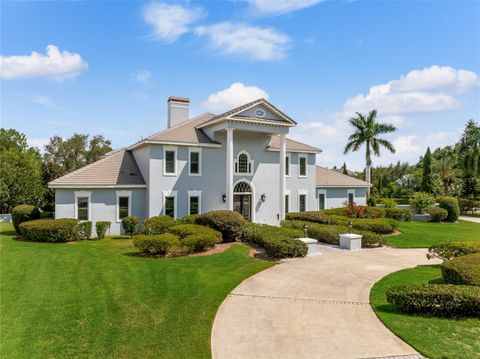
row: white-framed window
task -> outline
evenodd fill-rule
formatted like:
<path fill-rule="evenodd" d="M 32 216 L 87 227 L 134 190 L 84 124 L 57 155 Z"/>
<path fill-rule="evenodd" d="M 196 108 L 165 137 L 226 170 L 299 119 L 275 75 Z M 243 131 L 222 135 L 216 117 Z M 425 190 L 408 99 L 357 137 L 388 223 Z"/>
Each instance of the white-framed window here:
<path fill-rule="evenodd" d="M 327 193 L 327 191 L 325 190 L 320 190 L 316 193 L 318 193 L 318 210 L 322 210 L 326 209 Z"/>
<path fill-rule="evenodd" d="M 188 214 L 191 215 L 200 214 L 201 212 L 201 191 L 188 191 Z"/>
<path fill-rule="evenodd" d="M 165 176 L 175 176 L 177 173 L 177 147 L 173 146 L 164 146 L 163 161 L 163 172 Z"/>
<path fill-rule="evenodd" d="M 301 177 L 307 177 L 308 175 L 308 164 L 307 155 L 305 154 L 301 154 L 299 155 L 298 164 L 298 176 Z"/>
<path fill-rule="evenodd" d="M 253 166 L 253 159 L 252 161 L 250 155 L 247 151 L 243 150 L 238 153 L 238 154 L 234 164 L 235 174 L 244 174 L 242 175 L 248 174 L 246 175 L 252 174 Z"/>
<path fill-rule="evenodd" d="M 298 193 L 298 211 L 301 212 L 307 211 L 307 199 L 308 191 L 306 190 L 299 190 Z"/>
<path fill-rule="evenodd" d="M 81 220 L 90 220 L 91 216 L 91 191 L 74 191 L 75 201 L 74 218 Z"/>
<path fill-rule="evenodd" d="M 119 222 L 124 218 L 131 215 L 132 199 L 132 191 L 116 191 L 116 218 L 117 222 Z"/>
<path fill-rule="evenodd" d="M 285 191 L 285 214 L 289 213 L 290 211 L 290 207 L 291 207 L 290 203 L 291 193 L 290 191 Z"/>
<path fill-rule="evenodd" d="M 190 176 L 201 176 L 201 165 L 202 159 L 201 161 L 202 155 L 201 148 L 189 148 L 189 165 L 188 163 L 189 172 L 188 172 Z"/>
<path fill-rule="evenodd" d="M 175 219 L 177 218 L 177 191 L 163 191 L 163 214 L 166 215 L 170 216 Z"/>
<path fill-rule="evenodd" d="M 290 156 L 288 153 L 285 158 L 285 175 L 286 177 L 290 177 Z"/>
<path fill-rule="evenodd" d="M 348 204 L 351 205 L 355 202 L 355 191 L 354 189 L 350 189 L 347 191 L 348 199 Z"/>

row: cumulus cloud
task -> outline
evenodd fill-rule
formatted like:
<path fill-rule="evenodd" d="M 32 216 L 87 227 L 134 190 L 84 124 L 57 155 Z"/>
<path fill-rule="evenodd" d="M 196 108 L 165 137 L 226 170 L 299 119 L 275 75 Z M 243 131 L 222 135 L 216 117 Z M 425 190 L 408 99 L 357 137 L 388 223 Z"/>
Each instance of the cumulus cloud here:
<path fill-rule="evenodd" d="M 135 72 L 133 75 L 134 79 L 138 82 L 144 83 L 150 80 L 152 75 L 150 71 L 146 70 L 142 70 Z"/>
<path fill-rule="evenodd" d="M 50 77 L 59 80 L 64 80 L 76 76 L 82 71 L 88 69 L 88 63 L 78 54 L 65 51 L 60 51 L 58 47 L 54 45 L 48 45 L 46 49 L 46 54 L 41 54 L 34 51 L 29 55 L 0 56 L 0 71 L 1 77 L 8 79 L 21 78 L 44 77 Z"/>
<path fill-rule="evenodd" d="M 44 107 L 54 107 L 55 105 L 51 99 L 47 96 L 41 95 L 37 95 L 31 100 L 35 103 Z"/>
<path fill-rule="evenodd" d="M 231 86 L 225 89 L 209 95 L 206 101 L 202 103 L 203 108 L 212 113 L 221 113 L 241 105 L 260 98 L 268 99 L 269 97 L 267 92 L 255 86 L 247 86 L 240 82 L 231 84 Z"/>
<path fill-rule="evenodd" d="M 173 3 L 153 2 L 144 7 L 142 14 L 145 22 L 152 26 L 153 30 L 151 36 L 155 39 L 163 41 L 167 43 L 173 42 L 179 38 L 182 35 L 190 31 L 190 26 L 204 17 L 205 13 L 201 7 L 195 6 L 185 6 Z"/>
<path fill-rule="evenodd" d="M 197 27 L 195 31 L 198 36 L 206 36 L 212 49 L 223 55 L 234 55 L 241 56 L 248 60 L 263 61 L 274 61 L 284 58 L 290 42 L 290 38 L 272 28 L 251 26 L 243 23 L 236 23 L 224 22 L 212 25 Z"/>
<path fill-rule="evenodd" d="M 322 1 L 322 0 L 262 0 L 247 0 L 251 7 L 256 12 L 261 15 L 278 15 L 291 12 L 310 7 Z"/>

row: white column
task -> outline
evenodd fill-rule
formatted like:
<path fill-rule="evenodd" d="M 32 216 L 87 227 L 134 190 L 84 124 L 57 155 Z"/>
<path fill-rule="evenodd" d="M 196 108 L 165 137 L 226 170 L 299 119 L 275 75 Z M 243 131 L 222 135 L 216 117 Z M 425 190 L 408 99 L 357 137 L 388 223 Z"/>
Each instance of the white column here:
<path fill-rule="evenodd" d="M 280 152 L 279 159 L 280 163 L 279 170 L 279 219 L 284 221 L 285 217 L 285 186 L 286 152 L 286 135 L 281 133 L 280 138 Z"/>
<path fill-rule="evenodd" d="M 226 200 L 228 210 L 233 210 L 233 129 L 227 129 L 227 136 L 226 143 L 227 147 L 226 152 L 226 196 L 227 202 Z"/>

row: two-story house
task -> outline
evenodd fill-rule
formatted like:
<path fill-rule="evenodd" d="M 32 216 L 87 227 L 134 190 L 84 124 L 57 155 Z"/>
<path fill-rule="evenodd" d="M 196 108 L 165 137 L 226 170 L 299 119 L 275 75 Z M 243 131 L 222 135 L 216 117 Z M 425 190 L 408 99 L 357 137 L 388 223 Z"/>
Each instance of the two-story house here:
<path fill-rule="evenodd" d="M 169 215 L 175 218 L 221 209 L 236 210 L 250 221 L 277 225 L 284 218 L 286 212 L 315 210 L 342 206 L 345 201 L 365 204 L 368 183 L 339 173 L 316 166 L 316 155 L 322 153 L 320 149 L 285 138 L 291 127 L 297 125 L 295 121 L 264 99 L 256 100 L 219 115 L 207 113 L 193 118 L 189 118 L 189 98 L 169 97 L 168 102 L 168 127 L 126 148 L 111 152 L 100 160 L 48 183 L 50 187 L 55 189 L 55 217 L 112 222 L 111 234 L 121 233 L 121 218 L 130 215 L 137 215 L 141 223 L 144 218 L 161 215 Z"/>

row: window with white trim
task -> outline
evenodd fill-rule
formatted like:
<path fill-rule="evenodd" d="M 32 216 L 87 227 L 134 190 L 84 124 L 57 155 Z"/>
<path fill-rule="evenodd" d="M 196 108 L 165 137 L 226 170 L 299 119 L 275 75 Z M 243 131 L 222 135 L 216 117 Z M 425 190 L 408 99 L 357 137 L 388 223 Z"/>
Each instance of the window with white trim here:
<path fill-rule="evenodd" d="M 248 152 L 244 150 L 242 150 L 238 155 L 236 160 L 235 161 L 235 173 L 238 174 L 250 174 L 252 173 L 253 165 L 253 161 L 250 156 Z"/>
<path fill-rule="evenodd" d="M 200 176 L 201 174 L 201 149 L 199 148 L 197 149 L 189 149 L 189 175 L 194 176 Z"/>
<path fill-rule="evenodd" d="M 116 192 L 117 196 L 117 220 L 119 223 L 122 219 L 131 215 L 131 191 L 118 191 Z"/>
<path fill-rule="evenodd" d="M 177 192 L 175 191 L 164 191 L 163 194 L 163 210 L 164 214 L 176 219 L 177 217 Z"/>
<path fill-rule="evenodd" d="M 305 155 L 299 155 L 299 161 L 298 165 L 299 169 L 298 168 L 299 173 L 299 177 L 307 177 L 307 156 Z"/>
<path fill-rule="evenodd" d="M 285 158 L 285 176 L 289 177 L 290 175 L 290 157 L 288 154 Z"/>
<path fill-rule="evenodd" d="M 164 175 L 176 175 L 176 169 L 177 165 L 176 161 L 177 157 L 177 151 L 176 147 L 164 147 Z"/>
<path fill-rule="evenodd" d="M 299 212 L 305 212 L 306 210 L 306 194 L 300 194 L 299 197 Z"/>
<path fill-rule="evenodd" d="M 189 215 L 193 215 L 200 214 L 201 212 L 201 191 L 188 191 L 188 213 Z"/>
<path fill-rule="evenodd" d="M 91 210 L 90 206 L 91 192 L 89 191 L 76 191 L 74 192 L 75 200 L 75 209 L 74 218 L 81 220 L 90 220 L 90 214 L 91 216 L 90 210 Z"/>

